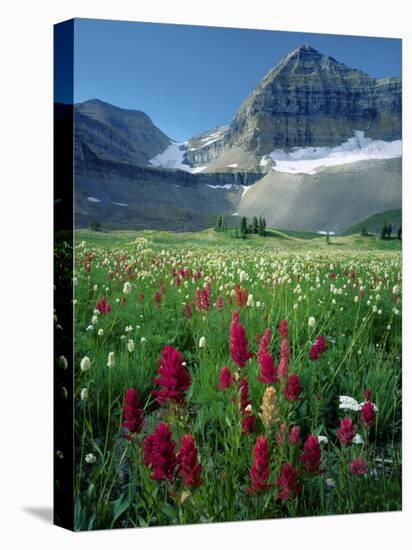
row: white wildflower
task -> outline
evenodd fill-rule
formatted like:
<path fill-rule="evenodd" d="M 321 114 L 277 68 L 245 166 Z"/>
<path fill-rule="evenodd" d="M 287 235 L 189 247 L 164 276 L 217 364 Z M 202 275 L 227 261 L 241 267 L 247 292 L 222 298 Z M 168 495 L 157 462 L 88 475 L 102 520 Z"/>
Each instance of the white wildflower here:
<path fill-rule="evenodd" d="M 89 464 L 92 464 L 96 462 L 96 456 L 92 453 L 88 453 L 85 457 L 85 462 Z"/>
<path fill-rule="evenodd" d="M 130 294 L 132 290 L 132 286 L 130 282 L 126 281 L 123 286 L 123 294 Z"/>
<path fill-rule="evenodd" d="M 83 388 L 81 391 L 80 396 L 81 400 L 85 401 L 88 397 L 88 390 L 87 388 Z"/>
<path fill-rule="evenodd" d="M 352 441 L 352 443 L 356 445 L 363 444 L 364 442 L 364 441 L 363 437 L 359 434 L 357 433 L 354 437 Z"/>
<path fill-rule="evenodd" d="M 129 339 L 127 344 L 127 348 L 130 353 L 134 351 L 135 347 L 135 345 L 133 339 Z"/>
<path fill-rule="evenodd" d="M 361 409 L 361 405 L 353 398 L 349 396 L 341 396 L 339 397 L 340 405 L 339 403 L 339 408 L 345 410 L 358 411 Z"/>
<path fill-rule="evenodd" d="M 206 338 L 203 336 L 201 336 L 199 340 L 199 345 L 198 343 L 199 348 L 205 348 L 206 346 Z"/>
<path fill-rule="evenodd" d="M 249 294 L 248 297 L 247 302 L 247 306 L 250 307 L 254 307 L 254 298 L 252 294 Z"/>
<path fill-rule="evenodd" d="M 244 282 L 244 281 L 248 280 L 248 275 L 245 271 L 241 270 L 239 274 L 239 278 L 240 282 Z"/>
<path fill-rule="evenodd" d="M 316 319 L 313 317 L 309 317 L 308 321 L 308 325 L 309 327 L 314 328 L 316 325 Z"/>
<path fill-rule="evenodd" d="M 115 365 L 115 355 L 113 351 L 110 351 L 108 355 L 107 365 L 109 368 L 113 368 Z"/>
<path fill-rule="evenodd" d="M 91 364 L 90 360 L 88 356 L 85 356 L 81 359 L 80 366 L 81 371 L 86 371 L 90 369 Z"/>

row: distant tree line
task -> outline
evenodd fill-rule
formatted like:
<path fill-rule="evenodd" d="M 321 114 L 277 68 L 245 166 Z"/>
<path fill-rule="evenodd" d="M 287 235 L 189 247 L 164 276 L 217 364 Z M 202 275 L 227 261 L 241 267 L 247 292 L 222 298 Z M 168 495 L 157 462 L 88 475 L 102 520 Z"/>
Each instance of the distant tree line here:
<path fill-rule="evenodd" d="M 392 224 L 385 221 L 382 227 L 380 234 L 380 238 L 386 240 L 388 240 L 392 238 L 393 228 Z M 368 231 L 366 226 L 362 226 L 361 232 L 361 236 L 363 237 L 367 237 L 370 235 Z M 397 233 L 397 238 L 398 240 L 402 240 L 402 225 L 400 225 L 398 230 Z"/>
<path fill-rule="evenodd" d="M 265 218 L 253 216 L 251 224 L 246 217 L 241 217 L 240 222 L 235 228 L 234 236 L 237 238 L 246 238 L 248 234 L 254 234 L 265 237 L 266 233 L 266 222 Z M 218 232 L 225 232 L 228 228 L 223 216 L 219 215 L 216 220 L 215 231 Z"/>
<path fill-rule="evenodd" d="M 246 217 L 242 217 L 240 221 L 240 238 L 246 238 L 247 234 L 256 234 L 264 237 L 266 233 L 266 222 L 265 218 L 259 217 L 259 219 L 255 216 L 254 216 L 250 225 Z"/>

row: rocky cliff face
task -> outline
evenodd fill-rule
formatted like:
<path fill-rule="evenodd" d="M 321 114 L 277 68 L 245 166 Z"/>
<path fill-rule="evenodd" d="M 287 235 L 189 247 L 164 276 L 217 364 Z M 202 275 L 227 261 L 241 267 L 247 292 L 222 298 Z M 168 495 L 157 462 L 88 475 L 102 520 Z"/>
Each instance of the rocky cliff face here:
<path fill-rule="evenodd" d="M 88 148 L 102 159 L 139 166 L 149 166 L 149 160 L 166 149 L 170 145 L 171 141 L 160 129 L 155 126 L 150 118 L 145 112 L 119 108 L 99 100 L 91 100 L 75 105 L 75 149 L 76 158 L 81 158 L 83 152 L 82 145 L 86 144 Z"/>
<path fill-rule="evenodd" d="M 225 137 L 225 149 L 236 146 L 248 151 L 254 150 L 260 156 L 278 148 L 287 150 L 293 147 L 320 146 L 331 146 L 338 145 L 354 135 L 354 130 L 363 130 L 366 136 L 376 139 L 392 140 L 401 138 L 401 80 L 396 78 L 377 80 L 360 71 L 352 69 L 330 57 L 321 54 L 309 46 L 303 46 L 291 52 L 273 69 L 263 79 L 257 87 L 244 102 L 235 116 Z"/>
<path fill-rule="evenodd" d="M 190 139 L 187 146 L 186 157 L 189 164 L 193 166 L 208 164 L 218 158 L 221 154 L 223 149 L 224 141 L 228 128 L 228 126 L 223 126 L 201 134 Z"/>

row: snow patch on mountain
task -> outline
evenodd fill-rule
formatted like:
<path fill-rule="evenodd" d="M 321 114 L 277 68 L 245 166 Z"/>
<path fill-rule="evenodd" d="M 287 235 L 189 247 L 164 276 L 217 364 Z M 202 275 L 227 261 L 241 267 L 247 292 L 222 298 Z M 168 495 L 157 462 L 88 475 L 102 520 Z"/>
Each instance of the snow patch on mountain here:
<path fill-rule="evenodd" d="M 172 142 L 166 150 L 152 158 L 149 162 L 154 166 L 164 168 L 185 170 L 183 171 L 191 172 L 192 168 L 188 164 L 184 164 L 185 155 L 187 148 L 187 142 Z"/>
<path fill-rule="evenodd" d="M 210 184 L 206 184 L 209 188 L 214 189 L 224 189 L 228 190 L 232 189 L 233 184 L 215 185 Z"/>
<path fill-rule="evenodd" d="M 242 185 L 243 190 L 242 194 L 241 199 L 243 199 L 247 193 L 253 186 L 254 185 L 246 186 Z"/>
<path fill-rule="evenodd" d="M 313 175 L 322 167 L 333 166 L 357 162 L 364 160 L 372 160 L 396 158 L 402 156 L 402 141 L 398 140 L 389 142 L 381 140 L 374 140 L 366 138 L 363 131 L 355 131 L 355 136 L 338 146 L 330 148 L 328 147 L 316 147 L 294 148 L 289 153 L 277 148 L 268 155 L 272 159 L 277 163 L 272 169 L 279 172 L 284 172 L 293 174 L 304 173 Z M 267 157 L 262 157 L 260 164 L 266 163 Z"/>

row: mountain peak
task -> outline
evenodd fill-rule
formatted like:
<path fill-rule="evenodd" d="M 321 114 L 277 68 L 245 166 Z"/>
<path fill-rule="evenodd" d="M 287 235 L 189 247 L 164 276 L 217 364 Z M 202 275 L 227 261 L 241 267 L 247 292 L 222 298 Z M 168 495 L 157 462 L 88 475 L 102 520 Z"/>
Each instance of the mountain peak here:
<path fill-rule="evenodd" d="M 271 69 L 243 103 L 234 118 L 227 133 L 227 142 L 249 151 L 256 151 L 260 154 L 267 154 L 277 148 L 288 150 L 294 147 L 331 147 L 339 145 L 353 136 L 355 130 L 363 130 L 367 137 L 388 140 L 399 139 L 401 126 L 401 81 L 380 81 L 357 69 L 352 68 L 327 55 L 321 53 L 308 44 L 303 44 L 286 55 L 277 66 Z"/>
<path fill-rule="evenodd" d="M 319 51 L 312 47 L 308 44 L 304 44 L 288 53 L 280 62 L 277 67 L 288 64 L 289 62 L 318 60 L 324 57 Z"/>

